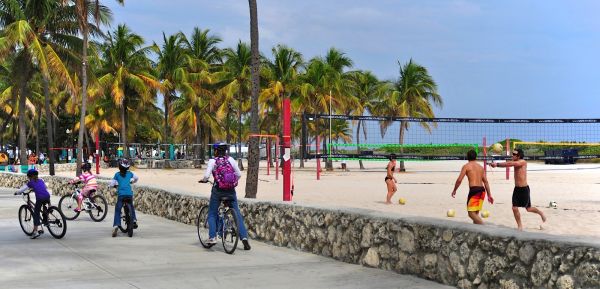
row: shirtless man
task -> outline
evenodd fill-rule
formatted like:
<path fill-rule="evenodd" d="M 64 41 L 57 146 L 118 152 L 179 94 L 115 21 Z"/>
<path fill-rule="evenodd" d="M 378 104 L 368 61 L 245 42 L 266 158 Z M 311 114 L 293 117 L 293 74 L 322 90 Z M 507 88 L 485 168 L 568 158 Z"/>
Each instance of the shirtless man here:
<path fill-rule="evenodd" d="M 503 163 L 491 163 L 491 167 L 514 167 L 514 174 L 515 186 L 512 197 L 512 210 L 519 230 L 522 230 L 523 228 L 518 207 L 524 207 L 528 213 L 529 212 L 539 214 L 543 222 L 545 222 L 546 218 L 543 212 L 538 209 L 531 206 L 530 193 L 530 189 L 527 182 L 527 163 L 524 159 L 524 154 L 522 149 L 517 149 L 512 152 L 512 161 L 508 161 Z M 540 224 L 540 229 L 544 229 L 543 228 Z"/>
<path fill-rule="evenodd" d="M 488 182 L 484 172 L 484 168 L 476 162 L 477 153 L 473 150 L 469 150 L 467 154 L 468 163 L 463 166 L 455 184 L 454 190 L 452 192 L 451 196 L 455 199 L 456 192 L 465 176 L 466 175 L 468 179 L 470 188 L 467 201 L 467 209 L 469 217 L 472 219 L 474 224 L 483 224 L 483 222 L 479 215 L 479 212 L 482 208 L 485 199 L 486 191 L 488 195 L 487 199 L 490 204 L 493 204 L 493 198 L 492 198 Z"/>

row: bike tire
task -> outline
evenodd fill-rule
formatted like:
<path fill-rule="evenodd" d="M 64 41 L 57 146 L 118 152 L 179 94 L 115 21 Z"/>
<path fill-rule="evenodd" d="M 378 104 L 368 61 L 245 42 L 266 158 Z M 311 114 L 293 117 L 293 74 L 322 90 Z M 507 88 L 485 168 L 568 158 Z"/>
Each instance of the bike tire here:
<path fill-rule="evenodd" d="M 234 210 L 231 208 L 225 212 L 222 222 L 223 222 L 223 226 L 221 236 L 223 247 L 225 252 L 229 254 L 233 254 L 237 247 L 239 239 L 239 231 L 237 223 L 237 217 Z"/>
<path fill-rule="evenodd" d="M 118 225 L 119 230 L 123 233 L 127 233 L 130 225 L 129 223 L 128 210 L 129 209 L 127 205 L 125 204 L 124 203 L 121 209 L 121 222 L 119 226 Z"/>
<path fill-rule="evenodd" d="M 77 208 L 78 202 L 77 204 L 77 199 L 72 196 L 74 195 L 66 195 L 62 197 L 61 196 L 58 207 L 59 209 L 63 214 L 67 220 L 74 220 L 79 216 L 80 212 L 76 212 L 75 209 Z"/>
<path fill-rule="evenodd" d="M 27 236 L 31 236 L 33 233 L 34 228 L 33 219 L 33 213 L 32 209 L 28 206 L 27 205 L 23 205 L 19 208 L 18 215 L 19 221 L 21 228 L 23 231 Z"/>
<path fill-rule="evenodd" d="M 208 214 L 208 206 L 204 206 L 200 208 L 196 221 L 198 238 L 201 244 L 204 248 L 209 248 L 213 246 L 215 244 L 208 244 L 209 235 Z"/>
<path fill-rule="evenodd" d="M 57 239 L 61 239 L 65 236 L 67 229 L 67 225 L 66 218 L 63 213 L 58 207 L 54 206 L 50 206 L 47 211 L 46 224 L 45 224 L 48 230 L 53 237 Z"/>
<path fill-rule="evenodd" d="M 92 208 L 88 211 L 89 214 L 91 219 L 96 222 L 100 222 L 104 220 L 107 215 L 108 208 L 107 207 L 107 202 L 105 198 L 100 195 L 96 195 L 89 198 L 91 203 L 93 204 Z"/>
<path fill-rule="evenodd" d="M 130 203 L 127 204 L 128 209 L 128 213 L 126 214 L 128 221 L 127 231 L 128 237 L 132 237 L 133 235 L 133 218 L 131 213 L 133 212 L 132 204 Z"/>

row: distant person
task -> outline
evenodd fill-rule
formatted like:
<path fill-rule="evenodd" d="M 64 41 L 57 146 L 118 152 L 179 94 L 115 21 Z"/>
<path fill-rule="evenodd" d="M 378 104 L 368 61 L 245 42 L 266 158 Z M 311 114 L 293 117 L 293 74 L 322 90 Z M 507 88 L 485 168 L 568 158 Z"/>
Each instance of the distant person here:
<path fill-rule="evenodd" d="M 467 157 L 468 163 L 463 166 L 459 175 L 455 183 L 454 189 L 451 195 L 455 199 L 456 192 L 465 176 L 467 176 L 469 183 L 469 191 L 467 199 L 467 206 L 468 216 L 472 219 L 474 224 L 483 224 L 483 221 L 479 215 L 486 197 L 486 191 L 489 204 L 493 204 L 494 199 L 491 195 L 489 184 L 482 166 L 476 162 L 477 155 L 474 150 L 469 150 L 467 153 Z"/>
<path fill-rule="evenodd" d="M 387 193 L 386 200 L 385 204 L 392 204 L 391 200 L 392 196 L 396 193 L 397 189 L 397 184 L 396 186 L 397 181 L 394 175 L 396 163 L 396 154 L 391 153 L 389 156 L 389 161 L 386 168 L 386 174 L 385 181 L 387 188 Z"/>
<path fill-rule="evenodd" d="M 40 153 L 39 158 L 39 164 L 43 164 L 45 160 L 46 157 L 44 153 Z"/>
<path fill-rule="evenodd" d="M 518 207 L 524 207 L 526 211 L 540 215 L 543 224 L 546 222 L 546 218 L 543 212 L 536 208 L 531 206 L 530 191 L 527 180 L 527 163 L 524 159 L 524 153 L 522 149 L 517 149 L 512 152 L 512 161 L 508 161 L 503 163 L 491 163 L 491 167 L 514 167 L 514 174 L 515 186 L 512 197 L 512 209 L 519 230 L 523 230 L 523 228 Z M 542 224 L 539 229 L 543 229 Z"/>
<path fill-rule="evenodd" d="M 28 157 L 28 165 L 29 169 L 31 169 L 35 168 L 36 163 L 37 165 L 38 158 L 35 153 L 32 152 Z"/>
<path fill-rule="evenodd" d="M 239 209 L 235 188 L 242 175 L 235 160 L 226 153 L 229 151 L 229 145 L 225 143 L 217 143 L 212 145 L 215 152 L 215 157 L 209 160 L 203 179 L 199 182 L 207 183 L 209 178 L 212 173 L 214 181 L 211 192 L 208 215 L 209 233 L 209 239 L 207 243 L 213 245 L 217 243 L 216 234 L 217 228 L 218 210 L 221 197 L 231 197 L 233 200 L 231 204 L 237 216 L 239 233 L 241 239 L 245 250 L 250 250 L 251 248 L 249 243 L 247 230 L 244 224 L 244 219 Z"/>

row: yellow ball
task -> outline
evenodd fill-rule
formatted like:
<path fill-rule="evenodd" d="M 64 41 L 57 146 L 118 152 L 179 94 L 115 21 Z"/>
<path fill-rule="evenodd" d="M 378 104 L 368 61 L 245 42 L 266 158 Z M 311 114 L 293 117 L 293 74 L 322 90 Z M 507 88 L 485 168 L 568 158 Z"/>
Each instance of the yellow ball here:
<path fill-rule="evenodd" d="M 489 211 L 485 210 L 481 212 L 481 216 L 484 218 L 488 218 L 490 214 Z"/>
<path fill-rule="evenodd" d="M 455 211 L 454 209 L 451 209 L 447 210 L 447 217 L 455 217 Z"/>
<path fill-rule="evenodd" d="M 400 198 L 398 202 L 400 205 L 404 205 L 406 202 L 406 200 L 404 198 Z"/>
<path fill-rule="evenodd" d="M 497 154 L 501 154 L 503 152 L 503 148 L 502 144 L 498 143 L 494 143 L 496 144 L 493 144 L 490 148 L 491 151 Z"/>

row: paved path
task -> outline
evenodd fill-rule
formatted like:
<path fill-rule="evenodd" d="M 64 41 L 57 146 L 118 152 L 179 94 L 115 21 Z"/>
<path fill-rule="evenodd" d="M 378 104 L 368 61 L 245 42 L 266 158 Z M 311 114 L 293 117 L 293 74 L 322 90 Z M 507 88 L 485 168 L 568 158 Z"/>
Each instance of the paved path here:
<path fill-rule="evenodd" d="M 340 262 L 311 254 L 255 242 L 251 251 L 236 250 L 235 255 L 226 255 L 218 245 L 211 250 L 202 249 L 196 236 L 195 227 L 144 214 L 138 214 L 140 228 L 134 232 L 133 239 L 121 234 L 115 239 L 110 236 L 114 208 L 109 207 L 109 214 L 103 222 L 95 223 L 86 214 L 73 221 L 69 221 L 67 235 L 62 240 L 55 240 L 47 232 L 38 239 L 32 241 L 21 231 L 17 218 L 17 211 L 23 200 L 18 196 L 13 196 L 14 189 L 0 189 L 0 287 L 5 288 L 178 288 L 384 288 L 452 288 L 410 276 Z M 57 205 L 59 199 L 53 195 L 52 202 Z"/>

